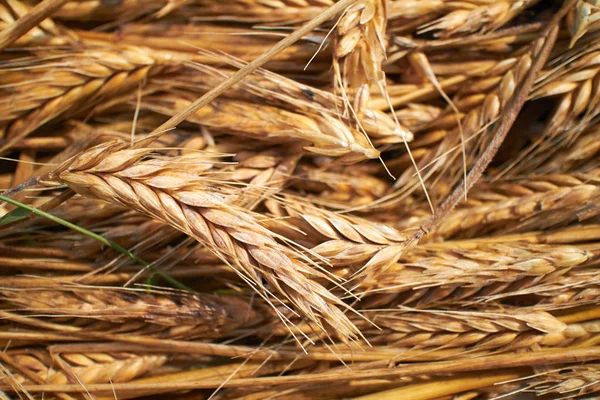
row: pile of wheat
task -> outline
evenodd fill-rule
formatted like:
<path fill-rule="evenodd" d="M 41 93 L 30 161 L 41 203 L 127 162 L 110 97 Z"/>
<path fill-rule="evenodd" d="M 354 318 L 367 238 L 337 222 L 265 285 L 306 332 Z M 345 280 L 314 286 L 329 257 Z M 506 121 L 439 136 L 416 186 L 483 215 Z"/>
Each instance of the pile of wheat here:
<path fill-rule="evenodd" d="M 598 398 L 600 392 L 600 0 L 4 0 L 0 2 L 0 328 L 0 399 L 511 399 Z"/>

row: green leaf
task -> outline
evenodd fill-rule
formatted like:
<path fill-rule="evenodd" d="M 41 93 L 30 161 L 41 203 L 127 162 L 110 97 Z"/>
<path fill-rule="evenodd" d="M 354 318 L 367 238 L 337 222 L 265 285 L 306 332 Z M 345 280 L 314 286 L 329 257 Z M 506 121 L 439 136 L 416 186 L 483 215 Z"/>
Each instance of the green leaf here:
<path fill-rule="evenodd" d="M 31 213 L 47 219 L 94 239 L 106 245 L 137 262 L 149 268 L 153 274 L 163 279 L 173 286 L 186 291 L 194 292 L 191 288 L 165 274 L 160 271 L 152 264 L 147 262 L 116 243 L 84 228 L 39 209 L 2 195 L 0 195 L 0 200 L 18 207 L 20 207 L 8 213 L 0 219 L 0 225 L 9 223 L 15 220 L 22 219 Z M 8 221 L 4 221 L 5 217 Z"/>
<path fill-rule="evenodd" d="M 0 219 L 0 226 L 3 225 L 9 224 L 27 218 L 31 213 L 31 212 L 23 208 L 19 207 L 7 213 L 3 216 Z"/>

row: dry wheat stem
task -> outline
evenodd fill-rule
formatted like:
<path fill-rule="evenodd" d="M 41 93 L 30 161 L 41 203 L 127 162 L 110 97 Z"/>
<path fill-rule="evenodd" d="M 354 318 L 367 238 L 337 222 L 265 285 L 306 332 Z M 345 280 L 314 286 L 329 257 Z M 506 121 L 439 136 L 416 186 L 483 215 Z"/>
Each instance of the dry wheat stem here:
<path fill-rule="evenodd" d="M 167 356 L 161 355 L 146 355 L 138 356 L 133 354 L 119 353 L 113 355 L 106 353 L 84 353 L 62 354 L 54 357 L 48 354 L 32 352 L 32 353 L 15 351 L 9 354 L 13 360 L 34 373 L 44 382 L 48 384 L 62 384 L 82 382 L 86 384 L 93 383 L 128 382 L 151 371 L 167 362 Z M 28 377 L 14 375 L 21 384 L 28 383 Z M 49 366 L 55 364 L 54 368 Z"/>
<path fill-rule="evenodd" d="M 526 369 L 519 370 L 470 374 L 464 374 L 449 378 L 443 378 L 427 382 L 423 382 L 413 383 L 396 389 L 392 389 L 358 397 L 354 397 L 355 400 L 390 400 L 402 398 L 409 398 L 413 400 L 426 400 L 444 398 L 443 396 L 451 395 L 463 391 L 477 389 L 509 380 L 517 379 L 530 372 Z M 453 396 L 452 399 L 457 400 L 461 400 L 459 396 Z"/>
<path fill-rule="evenodd" d="M 23 35 L 40 23 L 45 19 L 50 16 L 64 5 L 69 0 L 45 0 L 40 3 L 24 16 L 7 27 L 3 29 L 0 35 L 0 52 Z"/>
<path fill-rule="evenodd" d="M 439 223 L 456 205 L 464 195 L 475 183 L 481 176 L 498 150 L 526 100 L 527 95 L 533 84 L 536 76 L 549 56 L 551 49 L 555 42 L 558 32 L 557 25 L 564 15 L 575 2 L 571 1 L 558 12 L 543 33 L 544 39 L 535 43 L 538 47 L 537 56 L 523 81 L 518 95 L 510 99 L 493 133 L 491 140 L 482 154 L 473 166 L 464 182 L 464 191 L 459 187 L 455 188 L 451 195 L 447 197 L 432 217 L 413 236 L 417 241 L 436 227 Z"/>
<path fill-rule="evenodd" d="M 598 93 L 600 89 L 597 77 L 599 70 L 600 54 L 595 47 L 589 50 L 584 49 L 567 58 L 566 65 L 560 65 L 544 75 L 536 90 L 532 94 L 532 100 L 552 96 L 560 96 L 560 101 L 555 107 L 552 114 L 548 118 L 543 131 L 533 143 L 507 164 L 498 176 L 500 177 L 508 173 L 513 175 L 528 171 L 547 162 L 548 158 L 561 148 L 568 147 L 580 136 L 587 121 L 592 121 L 598 114 L 597 110 L 600 99 Z"/>
<path fill-rule="evenodd" d="M 462 165 L 455 162 L 460 152 L 454 152 L 449 155 L 445 154 L 464 140 L 468 169 L 472 166 L 489 139 L 486 134 L 487 127 L 493 122 L 497 120 L 510 99 L 514 97 L 516 91 L 531 67 L 532 61 L 532 54 L 525 54 L 503 76 L 496 89 L 485 96 L 480 105 L 472 109 L 462 117 L 460 127 L 448 132 L 443 141 L 420 162 L 422 166 L 427 165 L 427 170 L 423 172 L 429 179 L 433 178 L 436 171 L 440 174 L 444 174 L 445 180 L 449 181 L 448 185 L 452 187 L 457 183 L 462 174 Z M 398 187 L 405 186 L 416 187 L 416 182 L 411 185 L 408 183 L 416 180 L 408 171 L 394 184 Z M 435 121 L 431 127 L 435 129 Z M 503 65 L 510 65 L 508 62 Z"/>
<path fill-rule="evenodd" d="M 600 357 L 600 351 L 596 346 L 584 349 L 572 348 L 556 350 L 547 350 L 524 353 L 517 358 L 512 354 L 480 357 L 463 360 L 442 361 L 434 363 L 422 363 L 382 369 L 375 368 L 368 371 L 349 372 L 342 374 L 329 372 L 265 378 L 253 378 L 232 379 L 225 383 L 223 387 L 254 386 L 284 384 L 303 384 L 309 378 L 311 383 L 332 382 L 343 380 L 379 378 L 392 378 L 402 376 L 411 376 L 456 373 L 528 366 L 536 366 L 557 363 L 578 363 L 596 360 Z M 87 385 L 87 390 L 91 392 L 99 392 L 112 393 L 113 388 L 119 392 L 144 390 L 211 388 L 222 386 L 222 379 L 180 384 L 94 384 Z M 81 392 L 85 390 L 79 385 L 24 385 L 24 389 L 31 392 Z M 5 390 L 11 390 L 11 387 L 1 386 Z"/>

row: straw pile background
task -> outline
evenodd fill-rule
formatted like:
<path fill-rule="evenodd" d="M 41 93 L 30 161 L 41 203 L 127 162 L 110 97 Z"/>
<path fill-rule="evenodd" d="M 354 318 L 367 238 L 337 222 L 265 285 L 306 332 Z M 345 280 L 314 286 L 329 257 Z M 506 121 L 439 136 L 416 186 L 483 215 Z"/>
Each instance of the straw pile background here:
<path fill-rule="evenodd" d="M 596 398 L 600 386 L 600 2 L 596 0 L 228 0 L 2 0 L 0 6 L 0 215 L 0 399 L 61 399 L 451 399 Z"/>

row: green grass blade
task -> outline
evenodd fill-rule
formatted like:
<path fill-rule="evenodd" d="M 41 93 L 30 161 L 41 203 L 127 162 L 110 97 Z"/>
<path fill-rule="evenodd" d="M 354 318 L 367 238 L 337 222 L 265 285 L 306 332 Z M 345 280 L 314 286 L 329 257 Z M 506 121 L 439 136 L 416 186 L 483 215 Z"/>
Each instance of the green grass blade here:
<path fill-rule="evenodd" d="M 193 290 L 182 283 L 161 272 L 153 265 L 140 258 L 128 250 L 116 243 L 104 237 L 61 218 L 10 198 L 0 195 L 0 200 L 18 207 L 21 209 L 47 219 L 61 225 L 94 239 L 115 250 L 137 262 L 145 266 L 149 267 L 152 272 L 177 288 L 193 292 Z M 24 213 L 15 213 L 11 212 L 0 219 L 15 219 L 15 214 L 21 219 L 25 218 Z M 8 215 L 12 213 L 14 215 Z"/>

